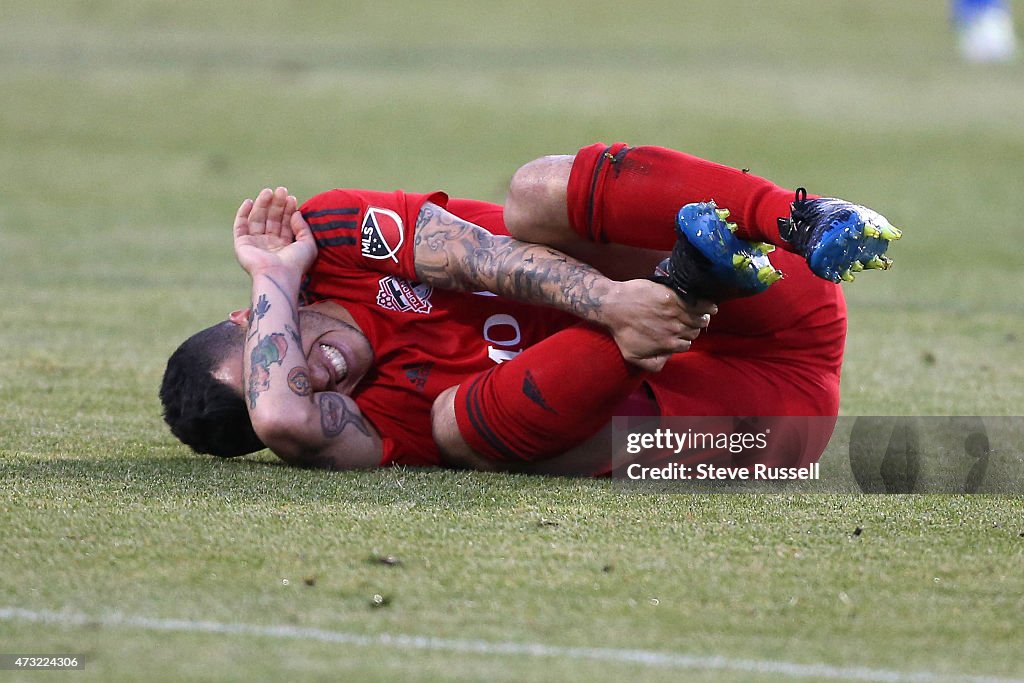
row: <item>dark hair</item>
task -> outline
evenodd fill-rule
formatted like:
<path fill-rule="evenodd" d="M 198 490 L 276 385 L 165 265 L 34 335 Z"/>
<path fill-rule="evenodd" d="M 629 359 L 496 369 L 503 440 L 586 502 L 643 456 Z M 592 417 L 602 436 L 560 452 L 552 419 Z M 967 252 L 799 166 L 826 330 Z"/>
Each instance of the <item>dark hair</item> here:
<path fill-rule="evenodd" d="M 232 352 L 240 352 L 243 344 L 244 329 L 227 320 L 197 333 L 182 343 L 169 359 L 160 390 L 160 397 L 164 410 L 163 417 L 175 436 L 198 453 L 204 453 L 222 457 L 235 457 L 266 448 L 254 431 L 240 389 L 231 387 L 216 378 L 213 374 Z"/>

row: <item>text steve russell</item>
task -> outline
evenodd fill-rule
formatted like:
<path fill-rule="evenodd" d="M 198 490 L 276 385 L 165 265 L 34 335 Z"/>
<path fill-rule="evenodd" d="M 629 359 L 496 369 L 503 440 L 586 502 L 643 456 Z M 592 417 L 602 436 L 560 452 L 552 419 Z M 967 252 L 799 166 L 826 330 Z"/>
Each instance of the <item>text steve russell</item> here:
<path fill-rule="evenodd" d="M 687 465 L 676 463 L 655 467 L 648 467 L 634 462 L 626 468 L 626 476 L 633 480 L 730 480 L 743 481 L 760 480 L 767 481 L 790 480 L 817 480 L 819 476 L 819 462 L 802 467 L 773 467 L 762 464 L 756 464 L 751 467 L 733 467 L 710 464 Z"/>

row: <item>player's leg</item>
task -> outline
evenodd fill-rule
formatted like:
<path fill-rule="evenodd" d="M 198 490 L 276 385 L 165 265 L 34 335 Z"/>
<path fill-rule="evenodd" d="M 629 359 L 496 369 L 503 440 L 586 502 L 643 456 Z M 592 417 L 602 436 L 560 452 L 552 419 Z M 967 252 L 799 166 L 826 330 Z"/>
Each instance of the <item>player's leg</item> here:
<path fill-rule="evenodd" d="M 881 257 L 890 242 L 901 234 L 876 212 L 841 200 L 812 198 L 778 186 L 764 178 L 674 150 L 652 146 L 630 147 L 620 142 L 610 146 L 598 144 L 583 148 L 573 157 L 545 157 L 523 166 L 513 177 L 506 203 L 506 224 L 513 235 L 526 241 L 547 243 L 580 258 L 588 255 L 584 243 L 602 244 L 614 243 L 655 250 L 670 250 L 676 243 L 676 226 L 683 205 L 714 200 L 718 207 L 728 209 L 739 239 L 774 244 L 803 255 L 818 276 L 835 281 L 859 269 L 888 267 L 888 261 Z"/>
<path fill-rule="evenodd" d="M 598 161 L 591 152 L 596 148 L 583 149 L 577 156 L 549 156 L 534 161 L 520 169 L 512 180 L 504 216 L 509 231 L 518 238 L 548 244 L 596 267 L 613 279 L 648 277 L 671 287 L 691 301 L 702 299 L 718 301 L 760 292 L 782 275 L 767 260 L 767 245 L 756 245 L 737 238 L 729 230 L 736 228 L 722 220 L 727 213 L 708 203 L 686 205 L 677 215 L 675 229 L 663 214 L 653 218 L 642 210 L 627 231 L 625 224 L 620 226 L 622 244 L 597 240 L 580 229 L 581 222 L 573 217 L 580 202 L 592 204 L 603 213 L 602 199 L 592 202 L 581 184 Z M 642 233 L 647 242 L 630 246 L 630 240 Z M 588 188 L 603 198 L 602 183 Z"/>
<path fill-rule="evenodd" d="M 610 419 L 597 431 L 575 445 L 571 445 L 563 452 L 532 459 L 504 459 L 474 450 L 459 431 L 454 406 L 459 387 L 453 387 L 440 395 L 434 405 L 434 428 L 433 435 L 437 443 L 442 446 L 442 462 L 446 467 L 484 471 L 500 471 L 524 474 L 536 474 L 556 476 L 601 476 L 609 474 L 613 468 L 613 427 Z M 646 401 L 650 415 L 657 416 L 657 404 L 650 398 Z M 634 392 L 637 396 L 644 391 L 642 387 Z M 615 416 L 621 412 L 616 408 Z"/>
<path fill-rule="evenodd" d="M 822 367 L 810 368 L 784 363 L 697 351 L 677 356 L 661 374 L 648 376 L 640 387 L 625 395 L 626 386 L 612 393 L 623 400 L 610 407 L 605 394 L 598 408 L 587 413 L 591 419 L 584 429 L 566 429 L 572 423 L 555 419 L 538 426 L 535 415 L 527 419 L 506 409 L 515 410 L 515 389 L 505 386 L 513 400 L 506 406 L 493 406 L 496 397 L 500 403 L 505 394 L 491 394 L 476 409 L 489 419 L 490 429 L 480 429 L 459 416 L 455 405 L 467 401 L 459 387 L 453 387 L 435 402 L 435 436 L 445 453 L 446 465 L 472 469 L 553 475 L 605 475 L 628 461 L 653 466 L 676 462 L 692 465 L 711 462 L 728 466 L 804 466 L 819 459 L 831 436 L 839 406 L 839 372 Z M 734 416 L 743 415 L 742 431 L 763 434 L 767 445 L 738 452 L 713 448 L 689 449 L 679 452 L 648 452 L 632 458 L 623 453 L 615 456 L 610 417 L 619 415 L 650 416 L 649 429 L 688 427 L 697 432 L 724 432 L 738 429 Z M 517 435 L 534 435 L 530 448 L 511 457 L 504 449 L 494 450 L 489 440 L 513 438 Z M 692 418 L 684 423 L 665 422 L 673 416 Z M 592 396 L 580 394 L 575 399 L 587 403 Z"/>
<path fill-rule="evenodd" d="M 576 237 L 598 244 L 615 243 L 656 250 L 670 250 L 676 242 L 675 219 L 682 205 L 713 200 L 731 211 L 742 239 L 772 242 L 777 239 L 776 218 L 788 215 L 794 193 L 759 177 L 673 150 L 652 146 L 630 147 L 621 142 L 608 146 L 600 143 L 583 148 L 574 156 L 543 157 L 520 168 L 512 178 L 505 210 L 506 226 L 519 239 L 549 243 L 558 247 Z"/>
<path fill-rule="evenodd" d="M 483 469 L 515 469 L 523 464 L 562 454 L 592 436 L 608 423 L 618 407 L 640 386 L 647 374 L 625 362 L 617 345 L 607 333 L 585 325 L 579 325 L 564 330 L 529 348 L 513 359 L 464 380 L 460 385 L 445 392 L 435 401 L 432 419 L 434 438 L 444 454 L 445 463 Z"/>
<path fill-rule="evenodd" d="M 504 207 L 504 222 L 511 235 L 521 240 L 551 246 L 596 267 L 610 278 L 624 280 L 648 276 L 673 247 L 674 239 L 650 248 L 631 246 L 632 242 L 612 243 L 594 242 L 573 228 L 569 220 L 568 205 L 568 183 L 576 157 L 572 155 L 558 155 L 539 158 L 519 168 L 512 178 Z"/>

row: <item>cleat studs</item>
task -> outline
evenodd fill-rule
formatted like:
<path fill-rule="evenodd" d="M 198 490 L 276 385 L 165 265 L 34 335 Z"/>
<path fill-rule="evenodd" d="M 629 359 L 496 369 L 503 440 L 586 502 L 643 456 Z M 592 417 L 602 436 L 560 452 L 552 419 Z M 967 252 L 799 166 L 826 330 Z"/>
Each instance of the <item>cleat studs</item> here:
<path fill-rule="evenodd" d="M 744 254 L 734 254 L 732 260 L 734 269 L 740 270 L 749 266 L 753 262 L 753 258 L 751 256 Z"/>
<path fill-rule="evenodd" d="M 893 262 L 890 258 L 883 256 L 873 256 L 864 266 L 868 269 L 878 269 L 887 270 L 891 268 Z"/>
<path fill-rule="evenodd" d="M 865 224 L 862 229 L 862 233 L 865 237 L 872 238 L 877 238 L 881 236 L 882 232 L 874 226 L 869 224 Z"/>
<path fill-rule="evenodd" d="M 850 268 L 841 273 L 839 277 L 843 281 L 848 282 L 852 282 L 855 280 L 855 276 L 852 274 Z"/>
<path fill-rule="evenodd" d="M 735 223 L 726 223 L 726 226 L 730 232 L 735 233 L 738 229 L 738 225 Z"/>
<path fill-rule="evenodd" d="M 719 219 L 724 220 L 730 216 L 730 211 L 726 208 L 716 208 L 715 211 L 716 214 Z"/>
<path fill-rule="evenodd" d="M 769 265 L 759 269 L 757 273 L 757 279 L 764 285 L 769 286 L 774 283 L 783 278 L 783 273 Z"/>
<path fill-rule="evenodd" d="M 774 251 L 777 248 L 773 245 L 768 243 L 759 242 L 761 243 L 755 242 L 752 248 L 757 252 L 763 255 L 766 255 Z"/>
<path fill-rule="evenodd" d="M 880 231 L 880 236 L 883 240 L 890 241 L 899 240 L 902 236 L 902 231 L 890 225 L 884 225 Z"/>
<path fill-rule="evenodd" d="M 860 272 L 864 270 L 864 265 L 858 260 L 854 260 L 849 270 L 853 272 Z"/>

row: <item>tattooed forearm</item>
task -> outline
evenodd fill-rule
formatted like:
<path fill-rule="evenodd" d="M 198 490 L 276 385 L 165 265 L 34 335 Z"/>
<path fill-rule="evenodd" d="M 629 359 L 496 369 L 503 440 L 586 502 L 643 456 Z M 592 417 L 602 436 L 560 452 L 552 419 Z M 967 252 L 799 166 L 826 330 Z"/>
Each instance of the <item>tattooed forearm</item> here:
<path fill-rule="evenodd" d="M 329 392 L 318 394 L 321 416 L 321 424 L 323 435 L 328 438 L 336 437 L 342 433 L 348 425 L 352 425 L 365 436 L 370 436 L 369 431 L 362 417 L 356 412 L 350 409 L 340 394 Z"/>
<path fill-rule="evenodd" d="M 248 395 L 250 408 L 255 408 L 259 395 L 270 388 L 270 366 L 274 364 L 281 365 L 287 352 L 288 345 L 282 333 L 274 333 L 260 339 L 253 348 L 250 355 L 250 367 L 248 387 Z"/>
<path fill-rule="evenodd" d="M 266 294 L 260 293 L 250 312 L 247 339 L 257 338 L 250 355 L 250 365 L 247 390 L 250 408 L 255 408 L 259 395 L 270 388 L 270 369 L 273 364 L 281 365 L 288 350 L 288 343 L 283 333 L 275 332 L 263 337 L 259 337 L 259 329 L 260 323 L 270 311 L 272 307 Z M 301 348 L 301 337 L 297 330 L 299 325 L 297 308 L 284 288 L 273 277 L 265 276 L 290 304 L 293 326 L 285 324 L 285 329 L 297 348 Z M 292 378 L 289 374 L 289 387 L 298 394 L 292 383 Z M 305 382 L 308 389 L 308 376 Z"/>
<path fill-rule="evenodd" d="M 591 320 L 598 315 L 608 280 L 595 269 L 548 247 L 521 242 L 510 237 L 493 235 L 481 228 L 428 205 L 422 209 L 417 222 L 416 245 L 416 271 L 419 278 L 428 284 L 447 289 L 485 289 L 506 298 L 553 306 Z"/>

